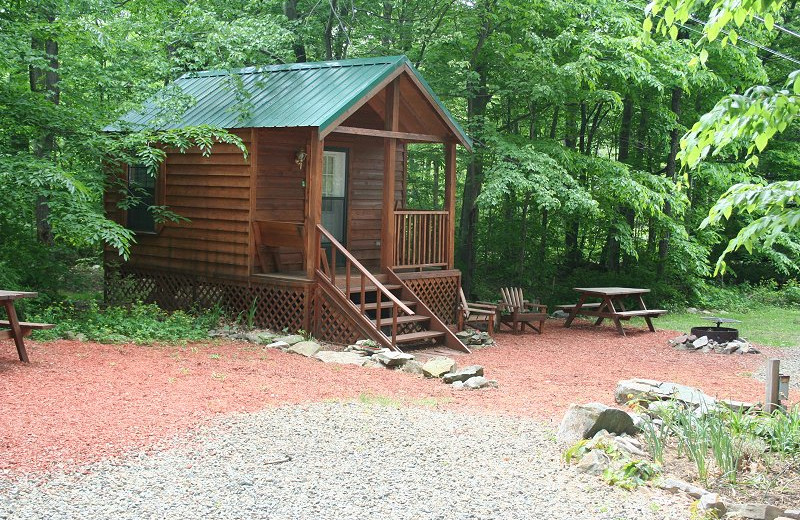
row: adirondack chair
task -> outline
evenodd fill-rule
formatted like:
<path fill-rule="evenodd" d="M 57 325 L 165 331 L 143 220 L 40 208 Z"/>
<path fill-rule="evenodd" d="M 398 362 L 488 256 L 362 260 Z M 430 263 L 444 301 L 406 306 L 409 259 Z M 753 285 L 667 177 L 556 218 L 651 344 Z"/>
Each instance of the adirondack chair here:
<path fill-rule="evenodd" d="M 502 301 L 500 308 L 501 312 L 500 319 L 501 323 L 510 327 L 515 334 L 519 334 L 523 332 L 526 325 L 541 334 L 543 329 L 544 322 L 548 317 L 546 306 L 524 300 L 522 288 L 501 288 Z M 538 328 L 533 324 L 538 322 Z"/>
<path fill-rule="evenodd" d="M 463 289 L 459 287 L 460 304 L 458 311 L 458 330 L 463 331 L 466 323 L 482 321 L 487 323 L 487 331 L 490 335 L 494 332 L 495 322 L 495 317 L 497 313 L 497 305 L 485 303 L 477 303 L 467 302 Z"/>

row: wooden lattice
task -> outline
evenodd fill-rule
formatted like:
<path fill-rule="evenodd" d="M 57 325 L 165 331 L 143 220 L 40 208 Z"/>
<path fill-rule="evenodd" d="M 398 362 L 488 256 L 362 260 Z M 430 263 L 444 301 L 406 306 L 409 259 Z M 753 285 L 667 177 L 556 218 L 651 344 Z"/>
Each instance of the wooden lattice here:
<path fill-rule="evenodd" d="M 313 314 L 314 332 L 315 337 L 328 342 L 340 344 L 351 344 L 360 339 L 367 339 L 358 332 L 358 327 L 352 318 L 342 311 L 340 305 L 323 290 L 317 290 L 314 294 Z"/>
<path fill-rule="evenodd" d="M 183 274 L 122 268 L 119 272 L 107 271 L 106 286 L 107 302 L 114 303 L 135 301 L 152 302 L 167 310 L 209 309 L 219 304 L 232 318 L 255 309 L 253 320 L 255 325 L 276 330 L 296 331 L 304 328 L 306 312 L 306 295 L 309 289 L 304 286 L 270 285 L 263 283 L 249 285 L 230 281 L 204 279 Z"/>
<path fill-rule="evenodd" d="M 446 324 L 451 325 L 456 323 L 456 312 L 458 300 L 458 290 L 460 286 L 460 271 L 448 271 L 434 275 L 430 272 L 421 273 L 416 277 L 409 273 L 403 275 L 403 281 L 420 299 L 433 312 Z"/>

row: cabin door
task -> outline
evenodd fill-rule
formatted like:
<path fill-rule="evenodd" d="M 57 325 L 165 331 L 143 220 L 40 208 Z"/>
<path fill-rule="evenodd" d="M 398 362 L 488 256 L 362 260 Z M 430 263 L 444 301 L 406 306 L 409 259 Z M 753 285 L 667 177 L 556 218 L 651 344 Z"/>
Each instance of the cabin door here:
<path fill-rule="evenodd" d="M 322 212 L 321 217 L 322 225 L 341 243 L 346 246 L 347 216 L 347 204 L 348 154 L 346 150 L 330 148 L 323 151 L 322 202 Z M 340 254 L 338 263 L 343 263 L 344 259 Z M 330 249 L 330 244 L 324 244 L 326 250 Z"/>

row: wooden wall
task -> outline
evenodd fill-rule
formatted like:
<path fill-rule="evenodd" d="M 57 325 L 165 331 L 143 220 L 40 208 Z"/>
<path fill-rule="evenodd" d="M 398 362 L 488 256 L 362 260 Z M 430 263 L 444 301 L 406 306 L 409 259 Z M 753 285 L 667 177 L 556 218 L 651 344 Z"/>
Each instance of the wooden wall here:
<path fill-rule="evenodd" d="M 190 222 L 164 223 L 157 234 L 138 233 L 131 251 L 130 266 L 142 269 L 167 270 L 211 277 L 245 279 L 249 274 L 250 163 L 234 145 L 215 145 L 212 155 L 204 158 L 199 149 L 191 149 L 183 154 L 170 150 L 161 172 L 166 175 L 159 184 L 161 193 L 157 193 L 157 199 L 179 215 L 189 218 Z M 116 208 L 114 193 L 106 199 L 107 212 L 115 220 L 124 224 L 126 214 Z M 236 132 L 250 149 L 250 129 Z"/>
<path fill-rule="evenodd" d="M 304 214 L 305 172 L 295 162 L 297 150 L 307 150 L 310 128 L 291 129 L 257 129 L 257 150 L 252 150 L 250 128 L 236 132 L 256 155 L 246 158 L 232 145 L 216 145 L 210 157 L 203 157 L 199 150 L 193 149 L 184 154 L 170 151 L 161 173 L 166 172 L 160 183 L 159 202 L 191 222 L 165 223 L 157 234 L 137 234 L 128 265 L 140 269 L 163 270 L 219 278 L 247 279 L 251 265 L 259 264 L 250 254 L 250 219 L 302 222 Z M 384 141 L 380 138 L 345 135 L 330 135 L 324 146 L 349 149 L 347 248 L 367 267 L 378 267 L 380 258 L 380 248 Z M 398 144 L 396 198 L 401 207 L 405 204 L 406 146 Z M 111 191 L 106 198 L 106 213 L 117 222 L 125 224 L 125 213 L 116 207 L 117 196 Z M 285 270 L 302 270 L 301 252 L 284 251 L 280 254 Z M 255 190 L 252 216 L 250 195 L 251 183 Z M 250 180 L 251 164 L 255 165 L 256 179 Z M 107 260 L 118 259 L 115 253 L 107 251 Z"/>

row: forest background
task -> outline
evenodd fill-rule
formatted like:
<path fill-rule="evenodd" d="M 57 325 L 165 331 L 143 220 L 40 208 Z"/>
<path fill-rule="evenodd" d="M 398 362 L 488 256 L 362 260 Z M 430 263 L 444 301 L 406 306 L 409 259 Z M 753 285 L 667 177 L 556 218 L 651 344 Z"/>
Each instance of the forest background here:
<path fill-rule="evenodd" d="M 457 256 L 467 294 L 495 298 L 498 286 L 521 286 L 546 301 L 574 300 L 573 286 L 617 285 L 650 287 L 660 305 L 709 305 L 733 293 L 779 288 L 783 304 L 800 304 L 800 235 L 795 225 L 773 230 L 768 240 L 744 240 L 745 248 L 728 253 L 723 272 L 714 266 L 731 239 L 763 216 L 763 203 L 734 210 L 716 201 L 734 184 L 800 181 L 800 126 L 793 119 L 757 147 L 758 161 L 747 160 L 750 142 L 738 138 L 712 156 L 703 148 L 703 161 L 681 154 L 681 138 L 724 97 L 760 84 L 782 89 L 793 70 L 800 68 L 800 34 L 794 30 L 797 2 L 781 3 L 768 21 L 746 17 L 718 38 L 702 37 L 708 9 L 678 21 L 666 11 L 646 16 L 642 0 L 285 0 L 73 0 L 3 1 L 0 11 L 0 287 L 39 290 L 50 303 L 75 288 L 76 268 L 100 263 L 104 243 L 125 252 L 135 235 L 103 217 L 102 194 L 110 181 L 108 164 L 159 161 L 158 141 L 182 145 L 225 136 L 216 128 L 192 128 L 170 133 L 145 131 L 122 135 L 103 133 L 104 127 L 186 72 L 294 62 L 406 54 L 475 140 L 475 153 L 459 155 Z M 424 209 L 439 208 L 443 202 L 442 153 L 436 146 L 412 145 L 409 169 L 409 206 Z M 721 222 L 700 226 L 715 206 Z M 178 218 L 166 208 L 153 208 L 158 218 Z M 175 96 L 176 111 L 187 101 Z M 644 31 L 655 24 L 664 30 Z"/>

